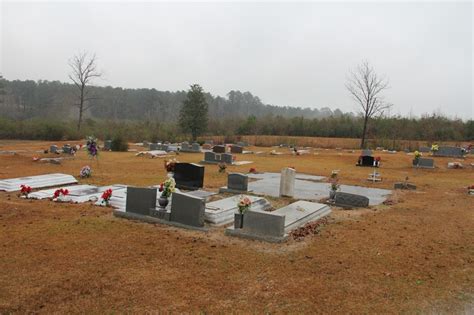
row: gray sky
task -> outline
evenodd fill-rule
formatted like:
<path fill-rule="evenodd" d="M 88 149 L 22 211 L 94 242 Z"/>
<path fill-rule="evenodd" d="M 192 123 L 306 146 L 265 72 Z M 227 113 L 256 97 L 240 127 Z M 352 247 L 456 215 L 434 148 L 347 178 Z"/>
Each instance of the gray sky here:
<path fill-rule="evenodd" d="M 68 59 L 80 50 L 97 53 L 99 65 L 106 77 L 96 84 L 136 88 L 144 87 L 170 91 L 187 89 L 190 84 L 199 83 L 211 94 L 225 96 L 231 89 L 251 92 L 269 104 L 308 107 L 338 107 L 344 111 L 353 111 L 357 109 L 344 86 L 348 71 L 362 61 L 367 59 L 378 73 L 389 77 L 391 88 L 385 94 L 387 101 L 394 104 L 391 114 L 416 115 L 428 112 L 439 111 L 452 117 L 474 118 L 473 91 L 473 6 L 471 2 L 443 3 L 417 2 L 379 3 L 332 3 L 246 2 L 242 3 L 84 2 L 16 2 L 2 1 L 1 6 L 1 47 L 0 72 L 8 79 L 40 79 L 68 81 Z"/>

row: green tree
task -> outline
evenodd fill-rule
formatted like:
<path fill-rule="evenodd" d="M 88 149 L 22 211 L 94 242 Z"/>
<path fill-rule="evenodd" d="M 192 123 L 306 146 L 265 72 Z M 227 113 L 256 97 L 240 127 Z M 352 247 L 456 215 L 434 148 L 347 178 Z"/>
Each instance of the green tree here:
<path fill-rule="evenodd" d="M 179 124 L 183 132 L 190 132 L 192 136 L 193 141 L 207 129 L 208 119 L 208 107 L 203 90 L 201 86 L 197 84 L 192 84 L 188 92 L 186 98 L 183 103 L 180 113 L 179 120 Z"/>

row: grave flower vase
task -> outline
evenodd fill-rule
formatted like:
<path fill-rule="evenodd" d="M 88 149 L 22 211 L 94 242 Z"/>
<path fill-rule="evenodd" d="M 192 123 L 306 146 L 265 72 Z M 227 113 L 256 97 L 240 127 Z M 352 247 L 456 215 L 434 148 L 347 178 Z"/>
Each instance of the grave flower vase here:
<path fill-rule="evenodd" d="M 235 213 L 234 216 L 234 228 L 237 229 L 241 229 L 243 226 L 243 218 L 244 214 L 239 213 Z"/>
<path fill-rule="evenodd" d="M 169 202 L 168 198 L 166 197 L 160 197 L 158 200 L 158 202 L 161 208 L 165 209 Z"/>

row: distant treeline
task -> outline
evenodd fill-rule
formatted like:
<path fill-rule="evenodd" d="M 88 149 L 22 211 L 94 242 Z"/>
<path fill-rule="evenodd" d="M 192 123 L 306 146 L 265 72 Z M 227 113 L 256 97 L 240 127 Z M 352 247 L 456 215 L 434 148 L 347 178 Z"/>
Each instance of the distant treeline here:
<path fill-rule="evenodd" d="M 177 120 L 181 106 L 186 96 L 186 91 L 159 91 L 155 89 L 128 89 L 108 87 L 89 87 L 92 100 L 86 105 L 90 108 L 85 116 L 96 119 L 119 120 L 133 120 L 154 119 L 163 122 L 173 122 Z M 11 81 L 0 78 L 0 89 L 3 95 L 0 104 L 0 116 L 18 119 L 40 118 L 73 119 L 77 118 L 77 108 L 73 106 L 77 101 L 77 88 L 72 84 L 55 81 L 36 81 L 28 80 L 24 81 L 16 80 Z M 238 117 L 276 115 L 286 117 L 294 117 L 303 116 L 307 118 L 320 118 L 334 116 L 339 116 L 343 114 L 339 109 L 333 111 L 328 108 L 315 109 L 296 107 L 282 107 L 265 104 L 257 97 L 248 92 L 230 91 L 226 98 L 205 93 L 205 97 L 209 106 L 209 118 Z"/>
<path fill-rule="evenodd" d="M 3 80 L 3 93 L 0 103 L 0 139 L 17 139 L 70 140 L 83 138 L 88 135 L 94 135 L 103 140 L 120 134 L 130 141 L 150 141 L 165 140 L 174 141 L 189 140 L 190 136 L 181 133 L 176 120 L 187 92 L 163 92 L 152 89 L 126 89 L 107 87 L 94 87 L 94 94 L 97 98 L 79 133 L 76 129 L 74 99 L 75 91 L 72 85 L 58 82 L 11 81 Z M 205 94 L 209 105 L 209 122 L 206 135 L 218 135 L 230 138 L 240 135 L 260 135 L 359 138 L 362 132 L 362 119 L 351 114 L 345 114 L 338 110 L 332 112 L 328 109 L 316 110 L 265 105 L 255 96 L 247 92 L 231 91 L 226 98 Z M 380 143 L 388 143 L 395 139 L 436 141 L 474 141 L 474 120 L 464 121 L 457 119 L 449 119 L 440 115 L 434 114 L 415 119 L 403 117 L 383 117 L 375 119 L 370 123 L 368 137 Z"/>

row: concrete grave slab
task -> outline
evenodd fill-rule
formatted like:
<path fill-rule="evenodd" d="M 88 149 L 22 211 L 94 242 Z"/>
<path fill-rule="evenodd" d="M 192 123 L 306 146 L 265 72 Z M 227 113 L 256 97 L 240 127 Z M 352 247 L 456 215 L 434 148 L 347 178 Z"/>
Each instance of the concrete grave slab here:
<path fill-rule="evenodd" d="M 205 213 L 205 221 L 210 223 L 214 225 L 223 225 L 234 222 L 234 214 L 238 212 L 238 208 L 237 204 L 242 198 L 246 197 L 250 199 L 252 203 L 250 210 L 255 211 L 266 211 L 271 209 L 271 204 L 265 199 L 261 197 L 256 196 L 242 195 L 238 195 L 212 202 L 206 204 Z"/>
<path fill-rule="evenodd" d="M 71 184 L 76 184 L 77 180 L 73 176 L 65 174 L 57 173 L 49 174 L 7 179 L 0 180 L 0 191 L 4 191 L 11 192 L 21 190 L 20 185 L 25 185 L 29 186 L 34 189 L 37 188 L 53 187 Z"/>

